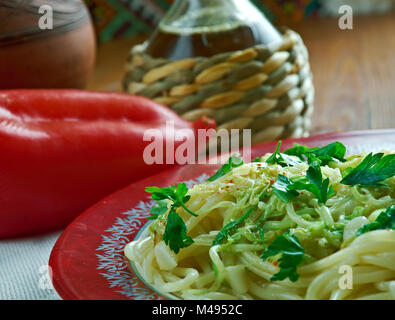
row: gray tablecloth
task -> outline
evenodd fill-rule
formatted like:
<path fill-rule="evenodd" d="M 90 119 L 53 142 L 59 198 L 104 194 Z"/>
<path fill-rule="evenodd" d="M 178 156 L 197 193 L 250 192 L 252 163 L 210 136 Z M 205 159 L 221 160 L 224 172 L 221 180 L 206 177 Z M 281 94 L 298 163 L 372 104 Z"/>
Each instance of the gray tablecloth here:
<path fill-rule="evenodd" d="M 50 273 L 48 266 L 49 257 L 53 246 L 62 231 L 58 231 L 35 237 L 0 240 L 0 300 L 56 300 L 60 298 L 53 288 L 49 277 Z"/>

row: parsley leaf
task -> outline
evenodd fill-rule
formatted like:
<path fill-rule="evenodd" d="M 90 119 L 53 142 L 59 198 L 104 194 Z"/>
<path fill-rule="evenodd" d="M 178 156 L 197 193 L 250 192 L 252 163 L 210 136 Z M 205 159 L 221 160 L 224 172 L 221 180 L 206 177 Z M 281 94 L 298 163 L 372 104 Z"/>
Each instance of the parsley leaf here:
<path fill-rule="evenodd" d="M 275 151 L 266 161 L 266 163 L 271 164 L 282 162 L 284 162 L 284 159 L 282 157 L 280 152 L 279 151 L 282 144 L 282 141 L 279 141 L 277 147 Z"/>
<path fill-rule="evenodd" d="M 280 153 L 279 151 L 283 141 L 279 141 L 277 147 L 275 151 L 266 161 L 266 163 L 271 164 L 279 163 L 282 166 L 294 166 L 301 162 L 298 159 L 285 154 Z"/>
<path fill-rule="evenodd" d="M 321 169 L 318 163 L 314 161 L 310 166 L 306 173 L 306 176 L 309 183 L 305 183 L 300 181 L 296 181 L 291 187 L 291 189 L 306 190 L 314 194 L 321 203 L 324 204 L 327 202 L 328 198 L 332 196 L 335 193 L 332 187 L 333 186 L 329 186 L 329 182 L 330 182 L 329 178 L 323 180 Z"/>
<path fill-rule="evenodd" d="M 224 164 L 214 175 L 207 179 L 207 181 L 211 182 L 216 180 L 228 173 L 232 171 L 232 169 L 240 166 L 244 164 L 244 163 L 240 155 L 238 154 L 234 154 L 229 158 L 228 163 Z"/>
<path fill-rule="evenodd" d="M 156 206 L 155 206 L 149 211 L 153 214 L 152 215 L 147 218 L 150 220 L 155 220 L 167 212 L 168 208 L 168 204 L 166 200 L 159 200 L 161 201 L 157 201 Z"/>
<path fill-rule="evenodd" d="M 173 251 L 177 254 L 180 250 L 182 248 L 190 246 L 194 242 L 192 238 L 187 235 L 187 229 L 185 224 L 182 218 L 177 214 L 175 210 L 171 210 L 169 213 L 167 222 L 164 234 L 162 239 L 170 248 Z"/>
<path fill-rule="evenodd" d="M 285 176 L 281 174 L 279 174 L 276 181 L 273 185 L 273 193 L 281 200 L 286 203 L 293 199 L 295 197 L 299 195 L 299 193 L 291 187 L 293 184 L 293 182 Z"/>
<path fill-rule="evenodd" d="M 188 190 L 185 183 L 181 183 L 176 186 L 178 187 L 172 186 L 169 188 L 159 188 L 154 186 L 145 188 L 145 192 L 152 193 L 152 200 L 162 200 L 167 199 L 173 202 L 172 208 L 182 207 L 189 213 L 194 216 L 198 216 L 187 208 L 184 203 L 186 203 L 190 198 L 190 196 L 185 194 L 187 194 Z"/>
<path fill-rule="evenodd" d="M 329 198 L 335 193 L 332 187 L 333 186 L 329 186 L 329 178 L 323 180 L 321 169 L 318 163 L 314 161 L 310 166 L 306 173 L 306 178 L 301 179 L 294 182 L 289 179 L 285 176 L 281 174 L 279 174 L 276 181 L 273 185 L 273 192 L 278 198 L 284 202 L 288 202 L 294 198 L 299 195 L 298 190 L 306 190 L 314 194 L 321 203 L 325 204 Z"/>
<path fill-rule="evenodd" d="M 283 152 L 283 153 L 288 155 L 295 156 L 304 161 L 306 160 L 304 156 L 306 155 L 306 154 L 310 149 L 309 147 L 297 144 L 296 142 L 294 145 L 294 147 L 288 149 Z"/>
<path fill-rule="evenodd" d="M 365 225 L 357 231 L 357 236 L 361 236 L 360 235 L 370 231 L 390 229 L 395 230 L 395 205 L 389 207 L 377 217 L 375 221 L 371 223 Z"/>
<path fill-rule="evenodd" d="M 346 160 L 344 157 L 346 152 L 346 148 L 342 143 L 338 142 L 335 142 L 328 145 L 310 150 L 310 153 L 314 154 L 321 162 L 321 166 L 327 165 L 331 160 L 332 162 L 334 158 L 342 162 L 345 162 Z"/>
<path fill-rule="evenodd" d="M 217 245 L 223 243 L 224 240 L 228 239 L 230 233 L 234 232 L 248 217 L 256 208 L 254 207 L 250 207 L 252 208 L 247 209 L 245 213 L 239 218 L 226 224 L 222 229 L 217 235 L 213 242 L 212 246 Z"/>
<path fill-rule="evenodd" d="M 300 275 L 296 271 L 298 266 L 302 265 L 304 261 L 304 249 L 300 244 L 298 238 L 288 233 L 281 234 L 283 235 L 278 235 L 275 239 L 267 248 L 263 253 L 261 257 L 264 262 L 267 258 L 281 254 L 281 258 L 278 260 L 279 262 L 280 271 L 274 275 L 270 280 L 273 281 L 283 280 L 289 278 L 292 282 L 296 282 Z"/>
<path fill-rule="evenodd" d="M 331 161 L 338 160 L 345 163 L 346 159 L 344 157 L 346 152 L 346 148 L 341 142 L 335 142 L 328 145 L 321 147 L 317 147 L 309 148 L 309 147 L 296 144 L 291 148 L 285 151 L 284 150 L 284 154 L 295 156 L 303 161 L 307 160 L 310 163 L 318 160 L 319 164 L 323 166 L 328 164 Z"/>
<path fill-rule="evenodd" d="M 181 183 L 176 186 L 172 186 L 168 188 L 160 188 L 153 186 L 145 188 L 145 191 L 152 194 L 152 199 L 158 201 L 158 205 L 150 211 L 153 215 L 153 218 L 156 215 L 162 214 L 167 211 L 167 202 L 166 205 L 166 211 L 163 212 L 164 208 L 164 200 L 169 200 L 172 202 L 168 216 L 165 231 L 161 239 L 177 254 L 181 248 L 187 247 L 193 243 L 193 239 L 187 235 L 187 228 L 182 218 L 177 214 L 176 209 L 180 207 L 184 208 L 189 213 L 194 216 L 198 216 L 186 207 L 185 203 L 189 201 L 190 197 L 187 193 L 188 189 L 184 183 Z"/>
<path fill-rule="evenodd" d="M 395 154 L 390 154 L 385 156 L 381 153 L 373 154 L 371 153 L 365 157 L 365 158 L 358 166 L 352 169 L 346 169 L 347 175 L 342 179 L 341 183 L 348 185 L 352 185 L 373 186 L 380 187 L 385 186 L 382 181 L 395 175 Z"/>

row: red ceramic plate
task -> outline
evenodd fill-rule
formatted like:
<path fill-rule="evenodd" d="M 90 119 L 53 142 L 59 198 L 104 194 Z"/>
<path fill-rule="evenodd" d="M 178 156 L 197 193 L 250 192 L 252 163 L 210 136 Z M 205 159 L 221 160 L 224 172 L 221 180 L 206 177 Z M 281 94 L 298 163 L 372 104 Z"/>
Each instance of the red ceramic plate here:
<path fill-rule="evenodd" d="M 124 246 L 133 239 L 142 226 L 147 222 L 147 217 L 153 204 L 144 188 L 153 185 L 161 187 L 169 186 L 181 182 L 186 182 L 190 186 L 203 181 L 218 168 L 218 166 L 202 165 L 189 165 L 173 169 L 137 182 L 107 197 L 89 209 L 73 221 L 62 234 L 56 243 L 51 254 L 49 263 L 53 273 L 53 284 L 59 295 L 64 299 L 162 299 L 162 297 L 143 284 L 135 274 L 129 271 L 128 264 L 123 255 Z M 366 131 L 330 134 L 301 139 L 283 141 L 283 148 L 290 148 L 294 142 L 311 146 L 324 145 L 334 141 L 340 141 L 346 145 L 352 153 L 367 151 L 377 152 L 381 149 L 395 149 L 395 130 Z M 252 150 L 252 158 L 275 150 L 276 142 L 254 146 Z"/>

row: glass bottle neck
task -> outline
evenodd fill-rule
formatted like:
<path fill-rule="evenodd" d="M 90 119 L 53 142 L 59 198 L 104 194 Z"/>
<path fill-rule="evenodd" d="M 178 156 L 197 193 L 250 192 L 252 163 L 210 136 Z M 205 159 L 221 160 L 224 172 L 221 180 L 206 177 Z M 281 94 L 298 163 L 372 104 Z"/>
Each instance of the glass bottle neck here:
<path fill-rule="evenodd" d="M 211 32 L 221 32 L 236 28 L 245 25 L 257 24 L 261 23 L 261 26 L 268 28 L 267 32 L 273 34 L 274 38 L 279 38 L 272 29 L 274 29 L 263 14 L 248 0 L 176 0 L 168 12 L 162 20 L 160 24 L 161 29 L 168 32 L 180 34 L 187 34 Z"/>
<path fill-rule="evenodd" d="M 197 10 L 203 8 L 213 7 L 232 8 L 239 6 L 243 6 L 247 4 L 249 4 L 250 0 L 175 0 L 172 9 L 180 8 L 184 9 L 188 8 L 188 10 Z"/>
<path fill-rule="evenodd" d="M 282 36 L 256 7 L 248 0 L 177 0 L 165 16 L 152 36 L 146 49 L 147 53 L 154 57 L 159 57 L 174 60 L 197 56 L 208 57 L 220 53 L 241 50 L 260 44 L 267 44 L 281 41 Z"/>

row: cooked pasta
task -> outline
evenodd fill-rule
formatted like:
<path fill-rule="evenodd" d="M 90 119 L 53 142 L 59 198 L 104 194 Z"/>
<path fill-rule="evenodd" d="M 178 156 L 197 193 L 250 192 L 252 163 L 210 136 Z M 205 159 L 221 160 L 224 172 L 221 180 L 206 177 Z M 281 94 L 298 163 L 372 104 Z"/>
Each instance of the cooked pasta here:
<path fill-rule="evenodd" d="M 324 299 L 342 300 L 347 299 L 386 299 L 395 300 L 395 231 L 390 228 L 374 228 L 370 231 L 361 233 L 363 227 L 372 223 L 384 212 L 395 204 L 395 176 L 387 178 L 384 186 L 377 183 L 373 186 L 342 184 L 344 176 L 364 160 L 367 155 L 352 155 L 343 161 L 333 160 L 321 165 L 322 182 L 329 178 L 327 199 L 320 201 L 309 187 L 295 191 L 278 187 L 279 191 L 288 192 L 293 198 L 286 201 L 275 192 L 276 184 L 285 177 L 290 184 L 301 180 L 306 184 L 310 163 L 294 156 L 286 156 L 292 165 L 268 161 L 274 154 L 267 154 L 254 162 L 238 166 L 214 180 L 195 186 L 188 191 L 185 204 L 194 216 L 181 206 L 175 210 L 185 224 L 190 243 L 179 250 L 173 250 L 163 241 L 172 201 L 167 200 L 167 211 L 156 218 L 139 237 L 125 247 L 125 255 L 144 280 L 159 292 L 176 299 L 268 299 L 273 300 Z M 293 249 L 276 252 L 276 245 L 287 238 L 275 240 L 282 235 L 287 235 Z M 290 269 L 283 257 L 288 254 L 289 261 L 301 261 L 295 268 L 297 274 L 287 273 Z M 342 282 L 347 275 L 351 276 L 351 283 Z"/>

